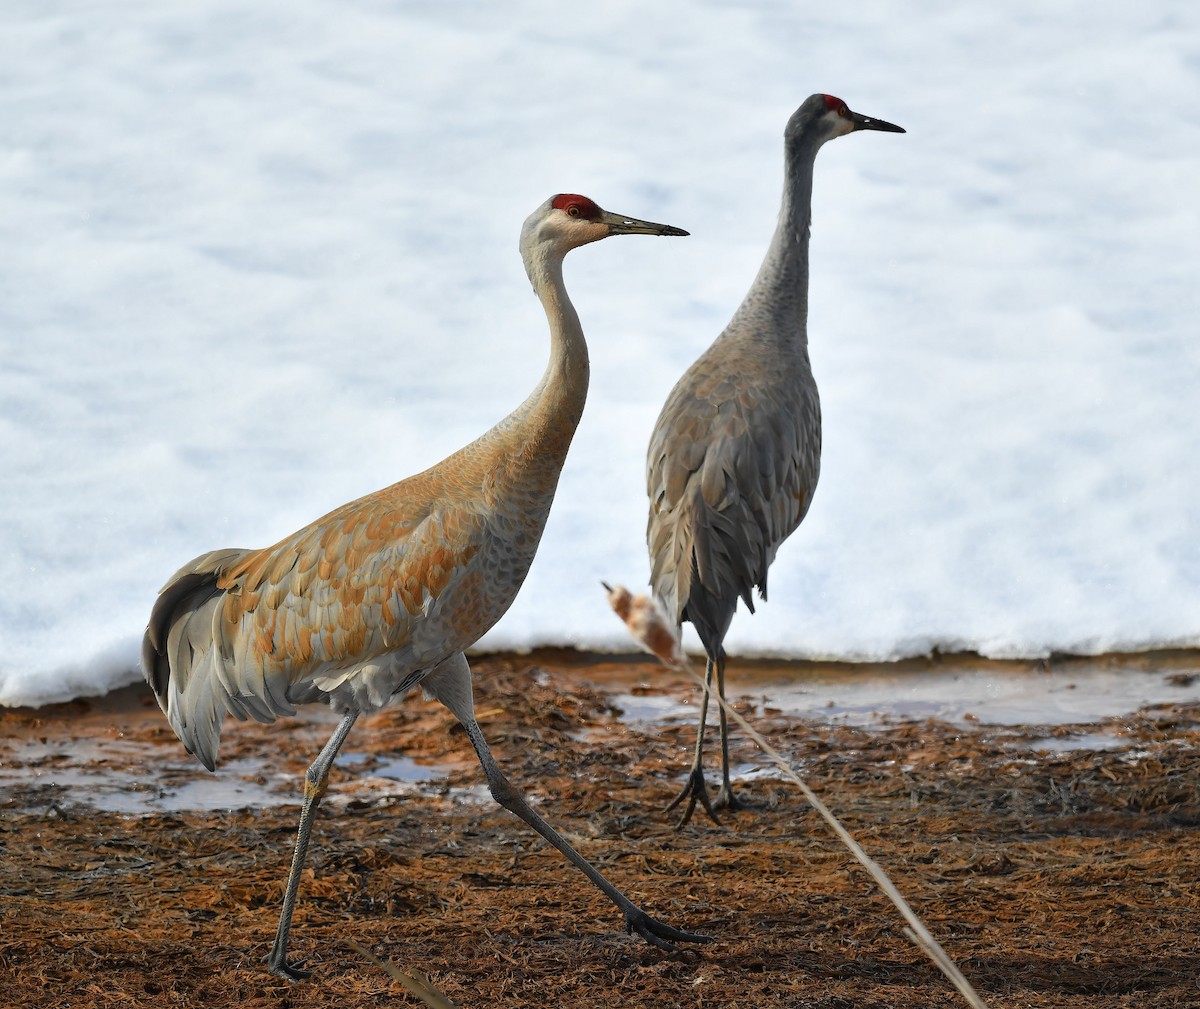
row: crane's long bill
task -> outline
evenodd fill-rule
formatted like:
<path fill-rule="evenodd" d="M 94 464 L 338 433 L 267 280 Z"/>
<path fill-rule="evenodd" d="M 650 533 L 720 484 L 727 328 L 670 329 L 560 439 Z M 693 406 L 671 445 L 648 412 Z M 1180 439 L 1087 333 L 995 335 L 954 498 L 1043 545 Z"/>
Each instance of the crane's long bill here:
<path fill-rule="evenodd" d="M 601 220 L 609 226 L 611 235 L 634 234 L 642 234 L 664 236 L 688 236 L 689 232 L 675 227 L 646 221 L 604 211 L 601 216 Z"/>
<path fill-rule="evenodd" d="M 850 117 L 855 125 L 855 130 L 874 130 L 888 132 L 906 133 L 905 129 L 889 122 L 865 116 L 848 109 Z"/>

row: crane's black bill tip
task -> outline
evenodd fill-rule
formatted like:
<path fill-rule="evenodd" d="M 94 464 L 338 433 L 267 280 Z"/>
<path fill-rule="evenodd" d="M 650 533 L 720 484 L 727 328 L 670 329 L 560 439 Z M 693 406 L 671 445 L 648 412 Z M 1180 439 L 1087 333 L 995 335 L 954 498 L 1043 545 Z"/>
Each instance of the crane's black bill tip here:
<path fill-rule="evenodd" d="M 673 226 L 629 219 L 625 219 L 618 224 L 613 225 L 611 229 L 613 234 L 640 234 L 677 237 L 688 236 L 690 232 Z"/>
<path fill-rule="evenodd" d="M 664 236 L 688 236 L 688 232 L 673 226 L 646 221 L 608 212 L 604 212 L 601 219 L 609 225 L 611 235 L 640 234 Z"/>
<path fill-rule="evenodd" d="M 855 128 L 859 130 L 873 130 L 886 132 L 903 133 L 907 132 L 904 128 L 886 121 L 865 116 L 854 113 Z"/>

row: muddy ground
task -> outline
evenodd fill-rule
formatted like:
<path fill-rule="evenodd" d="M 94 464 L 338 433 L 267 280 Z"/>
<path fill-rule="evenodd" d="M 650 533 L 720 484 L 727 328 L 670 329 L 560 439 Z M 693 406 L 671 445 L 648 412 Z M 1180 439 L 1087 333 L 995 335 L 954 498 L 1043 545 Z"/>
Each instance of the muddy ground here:
<path fill-rule="evenodd" d="M 616 694 L 695 696 L 687 682 L 647 661 L 543 653 L 476 659 L 479 719 L 506 771 L 583 853 L 652 915 L 713 937 L 711 945 L 665 954 L 623 934 L 616 910 L 552 849 L 486 797 L 467 739 L 444 708 L 416 699 L 356 725 L 319 816 L 291 945 L 315 976 L 297 985 L 267 975 L 260 964 L 272 940 L 294 832 L 299 780 L 332 726 L 325 712 L 267 727 L 228 722 L 216 779 L 188 761 L 148 694 L 132 688 L 98 701 L 0 713 L 0 1006 L 349 1007 L 423 1004 L 342 942 L 349 938 L 405 971 L 420 970 L 462 1007 L 914 1007 L 963 1005 L 961 998 L 903 934 L 899 916 L 790 784 L 771 774 L 748 774 L 740 792 L 758 805 L 717 827 L 700 815 L 679 832 L 661 810 L 675 793 L 693 735 L 690 719 L 628 723 L 612 705 Z M 1180 688 L 1180 699 L 1097 724 L 1005 727 L 932 721 L 864 727 L 832 725 L 775 712 L 760 694 L 739 704 L 881 863 L 991 1007 L 1200 1007 L 1200 709 L 1194 688 L 1200 657 L 1121 658 Z M 403 783 L 384 774 L 402 754 L 433 766 L 428 781 Z M 230 809 L 187 809 L 187 789 L 228 788 Z M 762 763 L 753 746 L 737 739 L 737 763 Z M 739 696 L 737 665 L 730 670 L 731 695 Z"/>

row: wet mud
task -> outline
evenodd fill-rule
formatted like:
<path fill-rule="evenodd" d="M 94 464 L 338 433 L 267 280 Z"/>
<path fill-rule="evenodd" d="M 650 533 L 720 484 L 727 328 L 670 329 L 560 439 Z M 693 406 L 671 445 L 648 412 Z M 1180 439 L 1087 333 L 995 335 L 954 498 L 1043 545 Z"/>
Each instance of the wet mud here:
<path fill-rule="evenodd" d="M 667 954 L 624 934 L 616 909 L 555 851 L 489 798 L 466 736 L 445 709 L 416 697 L 355 726 L 318 817 L 294 926 L 291 951 L 315 976 L 296 985 L 264 973 L 290 856 L 302 775 L 334 725 L 322 709 L 270 726 L 227 722 L 217 775 L 186 756 L 147 692 L 133 687 L 101 699 L 41 709 L 0 711 L 0 1006 L 358 1007 L 423 1004 L 345 943 L 349 938 L 405 972 L 419 971 L 462 1007 L 917 1007 L 965 1004 L 904 933 L 899 915 L 798 794 L 744 738 L 733 740 L 739 792 L 754 805 L 716 826 L 699 814 L 680 831 L 662 809 L 678 791 L 694 737 L 694 687 L 648 660 L 541 652 L 475 659 L 479 720 L 507 774 L 588 859 L 653 916 L 714 938 L 712 944 Z M 992 1007 L 1200 1007 L 1200 745 L 1199 656 L 1181 654 L 1042 663 L 987 663 L 959 656 L 886 668 L 734 663 L 728 681 L 738 707 L 790 760 L 894 881 Z M 854 678 L 898 674 L 907 704 L 932 676 L 951 685 L 994 681 L 996 690 L 927 711 L 888 704 L 888 691 L 852 706 Z M 1013 678 L 1083 699 L 1116 674 L 1132 677 L 1138 709 L 1012 700 Z M 998 719 L 987 700 L 1002 696 L 1012 711 Z M 822 691 L 840 700 L 820 713 Z"/>

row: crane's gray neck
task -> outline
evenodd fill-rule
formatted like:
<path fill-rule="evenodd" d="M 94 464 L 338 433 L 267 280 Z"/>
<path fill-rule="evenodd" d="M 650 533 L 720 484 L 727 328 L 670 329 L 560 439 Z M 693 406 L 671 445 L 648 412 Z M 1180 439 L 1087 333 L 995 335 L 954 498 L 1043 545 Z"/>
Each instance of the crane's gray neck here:
<path fill-rule="evenodd" d="M 820 145 L 802 139 L 789 141 L 786 147 L 784 188 L 777 227 L 761 267 L 730 328 L 744 326 L 755 331 L 760 339 L 792 346 L 807 347 L 807 328 L 811 202 L 814 160 Z"/>

